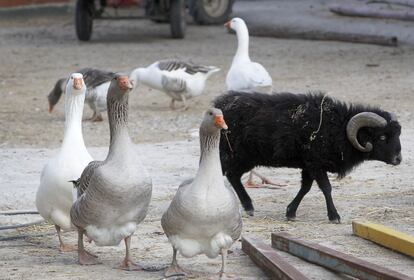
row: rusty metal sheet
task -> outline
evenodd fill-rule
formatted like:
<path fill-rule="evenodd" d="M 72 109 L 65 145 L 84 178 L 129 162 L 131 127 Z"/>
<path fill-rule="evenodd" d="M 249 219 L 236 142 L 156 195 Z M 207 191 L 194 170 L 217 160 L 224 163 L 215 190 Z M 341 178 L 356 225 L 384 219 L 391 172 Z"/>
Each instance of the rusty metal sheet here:
<path fill-rule="evenodd" d="M 286 233 L 272 233 L 272 245 L 273 247 L 290 253 L 307 261 L 360 279 L 373 280 L 381 279 L 382 280 L 414 280 L 413 278 L 398 272 L 363 260 L 337 251 L 318 244 L 309 242 L 296 238 Z"/>
<path fill-rule="evenodd" d="M 271 279 L 294 280 L 304 280 L 308 279 L 299 271 L 288 263 L 270 246 L 258 240 L 246 237 L 242 237 L 242 249 L 253 261 L 257 265 L 269 275 Z"/>

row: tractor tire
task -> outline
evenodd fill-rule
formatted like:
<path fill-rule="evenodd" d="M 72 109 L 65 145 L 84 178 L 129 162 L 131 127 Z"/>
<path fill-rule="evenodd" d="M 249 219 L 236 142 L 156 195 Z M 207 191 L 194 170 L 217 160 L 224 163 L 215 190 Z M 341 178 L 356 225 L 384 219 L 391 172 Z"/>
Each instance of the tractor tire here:
<path fill-rule="evenodd" d="M 186 18 L 185 1 L 183 0 L 171 0 L 170 3 L 170 18 L 171 34 L 172 38 L 174 38 L 181 39 L 185 37 L 186 25 Z"/>
<path fill-rule="evenodd" d="M 235 0 L 193 0 L 193 7 L 191 8 L 193 17 L 195 22 L 200 25 L 217 24 L 223 23 L 228 20 L 232 11 L 232 7 Z"/>
<path fill-rule="evenodd" d="M 78 0 L 76 4 L 75 13 L 75 23 L 77 38 L 81 41 L 89 41 L 91 37 L 93 24 L 93 11 L 92 7 L 93 3 L 91 3 L 86 0 Z"/>

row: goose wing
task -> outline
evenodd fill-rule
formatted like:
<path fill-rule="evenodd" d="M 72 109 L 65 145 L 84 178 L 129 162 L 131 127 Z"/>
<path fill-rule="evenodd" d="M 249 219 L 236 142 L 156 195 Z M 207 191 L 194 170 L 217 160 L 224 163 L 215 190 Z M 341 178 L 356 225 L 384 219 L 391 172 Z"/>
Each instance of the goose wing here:
<path fill-rule="evenodd" d="M 179 203 L 177 198 L 179 197 L 181 192 L 185 189 L 185 187 L 189 185 L 193 182 L 194 178 L 185 180 L 181 183 L 176 194 L 167 210 L 163 215 L 161 220 L 161 224 L 164 231 L 167 236 L 175 235 L 179 233 L 181 228 L 183 228 L 187 220 L 178 212 L 178 203 Z"/>
<path fill-rule="evenodd" d="M 233 222 L 234 225 L 230 233 L 230 235 L 234 241 L 238 240 L 241 234 L 242 230 L 243 222 L 242 223 L 241 213 L 238 214 L 240 215 L 235 216 Z"/>
<path fill-rule="evenodd" d="M 248 76 L 247 79 L 252 88 L 261 87 L 267 87 L 272 85 L 272 79 L 269 74 L 266 70 L 262 65 L 258 63 L 252 62 L 250 65 L 248 72 Z"/>
<path fill-rule="evenodd" d="M 173 77 L 169 77 L 165 75 L 163 75 L 161 79 L 161 83 L 163 88 L 168 92 L 173 92 L 177 93 L 184 92 L 186 89 L 186 82 L 184 79 L 180 78 Z"/>
<path fill-rule="evenodd" d="M 170 72 L 178 70 L 182 70 L 191 75 L 193 75 L 197 73 L 208 73 L 211 69 L 212 71 L 212 67 L 209 66 L 199 65 L 189 62 L 187 62 L 179 60 L 169 59 L 170 60 L 165 60 L 159 61 L 158 66 L 159 69 L 161 70 Z"/>
<path fill-rule="evenodd" d="M 84 81 L 87 88 L 92 88 L 96 87 L 113 79 L 115 75 L 115 73 L 113 72 L 107 71 L 91 68 L 84 68 L 79 71 L 79 72 L 83 74 Z"/>
<path fill-rule="evenodd" d="M 82 173 L 80 178 L 75 181 L 73 181 L 74 185 L 74 187 L 78 189 L 77 190 L 78 198 L 84 193 L 88 187 L 93 174 L 96 168 L 100 166 L 103 163 L 100 161 L 93 161 L 88 164 L 88 165 L 84 170 Z"/>
<path fill-rule="evenodd" d="M 83 170 L 81 177 L 77 180 L 72 182 L 76 188 L 77 192 L 77 200 L 73 204 L 70 211 L 70 215 L 72 223 L 76 226 L 83 229 L 86 225 L 91 224 L 94 218 L 93 211 L 94 207 L 89 207 L 88 203 L 85 203 L 85 193 L 88 188 L 92 178 L 95 171 L 102 163 L 102 161 L 93 161 Z M 92 214 L 89 212 L 92 211 Z"/>

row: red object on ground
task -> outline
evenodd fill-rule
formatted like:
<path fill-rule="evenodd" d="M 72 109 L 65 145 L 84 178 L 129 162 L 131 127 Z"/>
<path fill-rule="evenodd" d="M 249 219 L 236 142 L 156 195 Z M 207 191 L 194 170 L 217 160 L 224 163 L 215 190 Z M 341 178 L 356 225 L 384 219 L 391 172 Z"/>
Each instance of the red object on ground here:
<path fill-rule="evenodd" d="M 70 1 L 68 0 L 0 0 L 0 7 L 12 7 L 28 5 L 33 5 L 51 3 L 66 3 Z"/>
<path fill-rule="evenodd" d="M 139 5 L 140 1 L 141 0 L 108 0 L 107 2 L 107 6 L 112 7 L 122 7 L 135 6 Z"/>

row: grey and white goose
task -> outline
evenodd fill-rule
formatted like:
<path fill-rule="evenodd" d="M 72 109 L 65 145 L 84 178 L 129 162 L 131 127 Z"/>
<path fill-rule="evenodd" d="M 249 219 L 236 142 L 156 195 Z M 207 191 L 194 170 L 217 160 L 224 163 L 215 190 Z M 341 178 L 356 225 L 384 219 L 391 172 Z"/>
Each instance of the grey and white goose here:
<path fill-rule="evenodd" d="M 206 254 L 210 259 L 222 254 L 222 266 L 220 272 L 220 276 L 224 275 L 227 251 L 240 236 L 242 228 L 242 220 L 237 199 L 232 188 L 224 184 L 219 153 L 220 130 L 227 129 L 221 110 L 213 108 L 206 111 L 200 127 L 200 146 L 201 152 L 198 171 L 195 178 L 183 182 L 180 186 L 168 209 L 163 215 L 161 221 L 162 226 L 173 247 L 173 257 L 172 264 L 166 272 L 165 276 L 185 274 L 184 270 L 178 266 L 176 256 L 178 252 L 185 257 L 192 257 L 199 254 Z"/>
<path fill-rule="evenodd" d="M 83 265 L 97 264 L 96 257 L 86 251 L 83 242 L 84 233 L 99 246 L 114 246 L 125 240 L 126 255 L 119 267 L 126 270 L 141 270 L 140 266 L 132 262 L 130 255 L 130 240 L 138 225 L 146 216 L 152 193 L 152 180 L 140 160 L 128 132 L 128 95 L 133 87 L 127 75 L 117 74 L 110 84 L 107 97 L 108 115 L 110 130 L 110 140 L 109 153 L 104 161 L 93 161 L 86 167 L 81 176 L 75 183 L 78 196 L 71 209 L 71 220 L 78 230 L 78 251 L 79 263 Z"/>
<path fill-rule="evenodd" d="M 214 66 L 210 66 L 200 65 L 175 59 L 168 59 L 158 61 L 144 68 L 137 68 L 132 71 L 130 76 L 134 79 L 136 83 L 141 82 L 145 85 L 163 92 L 171 97 L 170 107 L 175 110 L 175 101 L 182 101 L 184 104 L 183 108 L 187 110 L 188 106 L 186 100 L 203 94 L 205 87 L 206 80 L 214 73 L 215 73 L 221 70 Z"/>
<path fill-rule="evenodd" d="M 102 112 L 105 112 L 107 110 L 106 101 L 106 97 L 110 82 L 116 73 L 112 72 L 106 71 L 93 68 L 83 68 L 77 72 L 83 74 L 85 84 L 87 88 L 86 96 L 85 101 L 93 111 L 93 116 L 88 120 L 95 121 L 103 121 Z M 58 102 L 61 96 L 64 91 L 64 88 L 67 82 L 67 78 L 62 78 L 56 82 L 54 87 L 48 96 L 49 108 L 49 113 L 51 113 L 54 107 Z"/>

